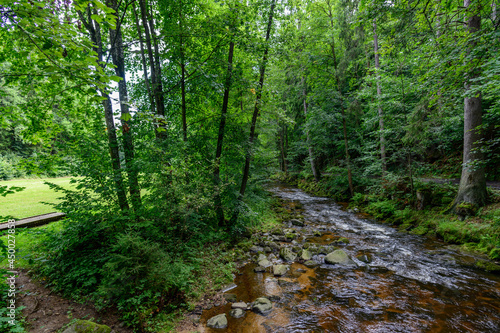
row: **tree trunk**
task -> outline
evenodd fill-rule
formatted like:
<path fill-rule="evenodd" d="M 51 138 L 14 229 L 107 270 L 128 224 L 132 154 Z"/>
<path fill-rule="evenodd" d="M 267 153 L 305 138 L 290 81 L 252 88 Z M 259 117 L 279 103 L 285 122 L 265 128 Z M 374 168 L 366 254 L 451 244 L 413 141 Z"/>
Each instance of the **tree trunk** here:
<path fill-rule="evenodd" d="M 250 159 L 251 161 L 252 153 L 253 143 L 255 139 L 255 131 L 257 119 L 260 111 L 260 106 L 265 75 L 265 71 L 266 67 L 269 48 L 269 41 L 272 24 L 273 17 L 275 5 L 276 0 L 272 0 L 266 34 L 264 54 L 260 68 L 260 72 L 259 85 L 256 94 L 256 100 L 255 102 L 250 131 L 249 142 L 249 146 L 247 150 L 244 167 L 242 181 L 240 189 L 240 199 L 244 196 L 249 175 Z"/>
<path fill-rule="evenodd" d="M 112 165 L 114 182 L 115 184 L 119 207 L 123 211 L 128 211 L 129 209 L 125 188 L 123 182 L 119 152 L 119 148 L 114 121 L 112 105 L 111 100 L 106 91 L 100 90 L 100 94 L 104 98 L 102 102 L 104 108 L 104 112 L 107 132 L 109 149 Z M 79 17 L 89 33 L 92 41 L 94 44 L 94 50 L 98 56 L 98 61 L 97 66 L 102 66 L 103 56 L 102 37 L 99 23 L 91 19 L 91 10 L 89 6 L 87 9 L 87 19 L 81 11 L 78 12 Z"/>
<path fill-rule="evenodd" d="M 354 190 L 353 186 L 351 166 L 347 135 L 347 128 L 345 112 L 343 102 L 344 100 L 340 83 L 340 79 L 339 75 L 337 71 L 337 63 L 335 47 L 335 40 L 333 36 L 332 37 L 331 47 L 334 64 L 335 74 L 337 85 L 338 92 L 340 97 L 341 111 L 343 126 L 343 131 L 344 141 L 348 179 L 349 188 L 351 196 L 354 196 Z M 331 27 L 333 32 L 334 27 L 333 20 L 333 15 L 331 3 L 328 0 L 328 13 Z"/>
<path fill-rule="evenodd" d="M 231 41 L 229 47 L 228 60 L 228 64 L 225 83 L 225 87 L 219 127 L 218 138 L 216 150 L 214 174 L 214 178 L 215 186 L 218 187 L 220 186 L 220 160 L 222 153 L 225 126 L 226 122 L 227 112 L 228 107 L 229 95 L 232 81 L 233 63 L 234 43 L 235 42 Z M 225 225 L 225 220 L 221 197 L 220 194 L 220 189 L 216 187 L 215 206 L 219 226 Z"/>
<path fill-rule="evenodd" d="M 379 71 L 380 71 L 379 55 L 378 50 L 378 38 L 376 30 L 377 28 L 376 19 L 374 19 L 373 27 L 374 35 L 374 46 L 375 62 L 375 66 L 377 74 L 377 87 L 378 109 L 379 121 L 380 143 L 380 149 L 382 168 L 382 175 L 384 176 L 387 170 L 386 157 L 385 139 L 384 132 L 384 124 L 383 111 L 381 105 L 381 94 L 380 75 Z"/>
<path fill-rule="evenodd" d="M 186 105 L 186 101 L 185 78 L 185 68 L 184 51 L 183 40 L 182 35 L 180 37 L 180 42 L 181 64 L 181 101 L 182 117 L 183 139 L 185 141 L 187 141 L 187 126 Z M 181 34 L 182 34 L 182 27 L 181 29 Z"/>
<path fill-rule="evenodd" d="M 132 6 L 136 25 L 136 28 L 138 33 L 138 37 L 140 45 L 142 63 L 145 83 L 150 103 L 151 111 L 154 115 L 156 113 L 155 109 L 156 110 L 154 98 L 152 94 L 152 93 L 148 76 L 148 72 L 147 63 L 145 55 L 144 46 L 140 24 L 135 5 L 133 2 Z"/>
<path fill-rule="evenodd" d="M 151 75 L 152 87 L 152 94 L 153 92 L 156 108 L 156 114 L 160 117 L 159 121 L 160 123 L 159 127 L 163 128 L 163 131 L 156 131 L 156 137 L 159 138 L 164 137 L 165 133 L 164 128 L 164 101 L 162 88 L 161 83 L 161 66 L 159 69 L 155 64 L 155 58 L 153 53 L 152 38 L 151 34 L 154 34 L 154 27 L 150 31 L 150 25 L 148 19 L 149 14 L 147 8 L 146 0 L 139 0 L 140 10 L 141 14 L 141 18 L 146 38 L 146 45 L 147 49 Z"/>
<path fill-rule="evenodd" d="M 288 175 L 287 155 L 285 144 L 286 126 L 286 124 L 283 124 L 280 128 L 279 132 L 280 144 L 280 154 L 282 162 L 282 171 L 285 172 L 285 175 Z"/>
<path fill-rule="evenodd" d="M 460 203 L 465 203 L 474 205 L 477 207 L 485 206 L 487 199 L 485 172 L 483 162 L 483 154 L 481 151 L 481 142 L 482 136 L 478 128 L 482 123 L 482 102 L 481 95 L 479 94 L 473 97 L 466 97 L 464 100 L 464 145 L 462 171 L 459 188 L 457 196 L 452 204 L 452 210 L 460 214 L 469 215 L 467 211 L 460 211 Z M 481 20 L 478 5 L 474 4 L 473 14 L 466 18 L 466 26 L 471 34 L 477 33 L 481 27 Z M 466 94 L 471 88 L 471 80 L 480 75 L 475 71 L 471 71 L 468 76 L 465 83 Z M 476 46 L 476 42 L 470 40 L 469 45 L 468 54 Z M 464 7 L 468 8 L 473 5 L 471 0 L 464 0 Z"/>
<path fill-rule="evenodd" d="M 318 182 L 320 178 L 320 176 L 315 164 L 314 157 L 309 131 L 307 128 L 307 95 L 306 82 L 304 77 L 302 78 L 303 88 L 303 107 L 306 126 L 305 133 L 306 131 L 306 138 L 308 149 L 309 157 L 311 168 L 315 181 Z"/>
<path fill-rule="evenodd" d="M 259 84 L 256 93 L 256 97 L 252 119 L 251 123 L 250 132 L 243 173 L 239 194 L 237 206 L 231 218 L 231 223 L 236 222 L 239 212 L 239 207 L 244 196 L 249 176 L 250 160 L 251 162 L 253 144 L 255 139 L 255 131 L 257 119 L 260 111 L 260 106 L 264 81 L 265 75 L 265 71 L 268 58 L 269 46 L 269 42 L 276 0 L 272 0 L 266 32 L 265 43 L 265 47 L 262 62 L 260 68 Z"/>
<path fill-rule="evenodd" d="M 115 72 L 121 79 L 118 83 L 119 96 L 121 113 L 121 118 L 123 141 L 123 146 L 126 164 L 126 168 L 129 180 L 129 190 L 133 208 L 137 211 L 141 206 L 141 202 L 140 189 L 138 181 L 138 171 L 134 163 L 134 147 L 130 121 L 131 117 L 129 108 L 128 95 L 125 74 L 125 63 L 123 43 L 120 24 L 117 24 L 116 29 L 110 29 L 110 50 L 115 68 Z M 109 0 L 110 8 L 113 8 L 118 14 L 119 10 L 118 5 L 116 0 Z"/>

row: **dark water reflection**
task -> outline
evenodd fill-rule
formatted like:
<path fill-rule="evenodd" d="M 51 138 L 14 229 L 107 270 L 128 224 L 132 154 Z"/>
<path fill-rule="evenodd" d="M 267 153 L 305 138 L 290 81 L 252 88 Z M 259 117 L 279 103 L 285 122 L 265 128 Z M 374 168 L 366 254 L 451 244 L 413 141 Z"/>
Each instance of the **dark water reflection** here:
<path fill-rule="evenodd" d="M 347 237 L 351 242 L 343 248 L 358 265 L 349 267 L 323 264 L 313 269 L 295 262 L 286 276 L 277 278 L 270 273 L 253 273 L 254 264 L 245 265 L 235 280 L 236 288 L 229 292 L 236 294 L 239 300 L 250 302 L 261 296 L 276 296 L 272 312 L 266 317 L 247 311 L 245 318 L 235 319 L 228 315 L 229 323 L 228 328 L 224 330 L 204 328 L 205 332 L 406 332 L 500 332 L 500 277 L 495 275 L 464 267 L 459 262 L 463 261 L 463 255 L 447 247 L 444 243 L 417 236 L 401 233 L 390 227 L 372 222 L 355 214 L 344 211 L 341 206 L 326 198 L 314 197 L 296 189 L 277 187 L 271 190 L 280 198 L 301 203 L 307 227 L 297 229 L 311 242 L 316 237 L 319 244 L 330 238 Z M 213 315 L 230 312 L 229 305 L 205 311 L 202 317 L 203 324 Z M 366 264 L 355 258 L 361 254 L 372 256 L 372 263 Z M 323 236 L 314 236 L 313 230 L 323 230 Z M 323 255 L 317 258 L 321 263 Z"/>

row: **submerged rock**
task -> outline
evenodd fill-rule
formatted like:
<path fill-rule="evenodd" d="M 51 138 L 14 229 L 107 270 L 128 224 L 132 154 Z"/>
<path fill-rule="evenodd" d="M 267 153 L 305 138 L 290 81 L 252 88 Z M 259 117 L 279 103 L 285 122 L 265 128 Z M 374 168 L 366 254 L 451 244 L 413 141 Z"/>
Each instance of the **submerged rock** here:
<path fill-rule="evenodd" d="M 273 268 L 273 274 L 276 276 L 280 276 L 285 275 L 288 269 L 288 265 L 274 265 Z"/>
<path fill-rule="evenodd" d="M 264 297 L 262 297 L 256 299 L 252 306 L 252 310 L 257 313 L 260 314 L 265 314 L 269 313 L 272 308 L 272 304 L 270 300 Z"/>
<path fill-rule="evenodd" d="M 308 267 L 315 267 L 319 265 L 319 263 L 317 261 L 313 260 L 309 260 L 305 262 L 304 261 L 304 265 Z"/>
<path fill-rule="evenodd" d="M 244 316 L 245 316 L 245 310 L 244 310 L 240 308 L 235 308 L 237 309 L 232 309 L 229 313 L 232 317 L 236 318 L 240 318 Z"/>
<path fill-rule="evenodd" d="M 266 268 L 261 266 L 258 266 L 254 268 L 254 272 L 259 273 L 265 272 L 266 270 Z"/>
<path fill-rule="evenodd" d="M 228 323 L 227 319 L 226 314 L 221 314 L 210 318 L 207 322 L 207 326 L 211 328 L 226 328 Z"/>
<path fill-rule="evenodd" d="M 372 260 L 371 256 L 364 254 L 360 254 L 362 255 L 359 255 L 355 258 L 362 262 L 367 263 L 367 264 L 372 262 Z"/>
<path fill-rule="evenodd" d="M 325 262 L 329 264 L 333 264 L 350 265 L 355 264 L 349 257 L 345 251 L 341 250 L 335 250 L 327 255 L 325 258 Z"/>
<path fill-rule="evenodd" d="M 237 298 L 236 294 L 230 293 L 226 294 L 223 294 L 223 296 L 226 301 L 231 303 L 236 302 Z"/>
<path fill-rule="evenodd" d="M 115 332 L 111 330 L 111 328 L 105 325 L 100 325 L 90 321 L 84 320 L 79 320 L 70 326 L 65 330 L 64 329 L 63 333 L 110 333 Z"/>

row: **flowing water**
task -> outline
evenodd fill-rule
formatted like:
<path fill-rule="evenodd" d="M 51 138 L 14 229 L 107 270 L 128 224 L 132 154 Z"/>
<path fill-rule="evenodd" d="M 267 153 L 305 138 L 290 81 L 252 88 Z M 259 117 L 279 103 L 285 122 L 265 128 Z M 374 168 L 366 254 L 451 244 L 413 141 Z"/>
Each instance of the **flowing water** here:
<path fill-rule="evenodd" d="M 302 206 L 306 227 L 295 227 L 299 233 L 305 236 L 295 244 L 300 246 L 303 241 L 325 244 L 339 237 L 346 237 L 351 241 L 343 248 L 357 265 L 345 266 L 325 264 L 321 254 L 312 258 L 322 264 L 312 269 L 297 262 L 293 263 L 285 277 L 275 277 L 269 269 L 264 273 L 254 273 L 253 268 L 257 265 L 251 263 L 242 267 L 234 282 L 237 287 L 227 292 L 236 294 L 239 301 L 252 302 L 258 297 L 266 296 L 273 300 L 273 311 L 264 317 L 247 310 L 245 317 L 236 319 L 228 315 L 228 329 L 212 329 L 204 327 L 203 332 L 384 332 L 500 332 L 500 276 L 465 267 L 462 262 L 469 260 L 473 262 L 476 258 L 459 253 L 444 243 L 423 237 L 402 233 L 391 227 L 375 223 L 354 213 L 347 212 L 339 205 L 327 198 L 311 196 L 297 189 L 277 187 L 271 190 L 277 196 Z M 229 314 L 231 303 L 204 312 L 201 319 L 203 325 L 212 316 L 222 313 Z M 318 230 L 322 232 L 322 237 L 313 233 Z M 371 262 L 365 264 L 366 258 L 371 258 Z"/>

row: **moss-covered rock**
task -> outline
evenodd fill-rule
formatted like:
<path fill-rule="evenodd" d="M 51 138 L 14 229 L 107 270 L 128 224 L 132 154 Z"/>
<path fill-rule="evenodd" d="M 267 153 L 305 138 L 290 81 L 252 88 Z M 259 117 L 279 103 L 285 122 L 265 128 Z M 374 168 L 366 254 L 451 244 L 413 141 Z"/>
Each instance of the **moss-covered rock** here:
<path fill-rule="evenodd" d="M 500 265 L 498 265 L 492 262 L 484 260 L 478 260 L 475 264 L 476 267 L 484 270 L 490 272 L 500 272 Z"/>
<path fill-rule="evenodd" d="M 90 321 L 84 320 L 79 320 L 67 328 L 63 333 L 109 333 L 113 332 L 110 327 L 109 327 L 105 325 L 100 325 Z"/>

